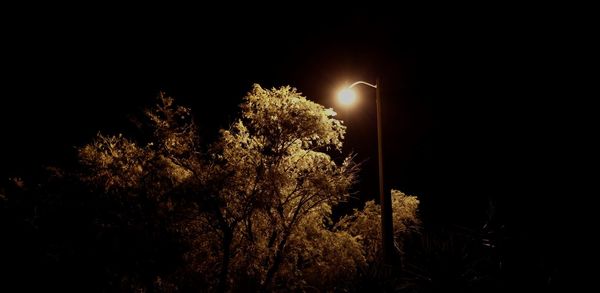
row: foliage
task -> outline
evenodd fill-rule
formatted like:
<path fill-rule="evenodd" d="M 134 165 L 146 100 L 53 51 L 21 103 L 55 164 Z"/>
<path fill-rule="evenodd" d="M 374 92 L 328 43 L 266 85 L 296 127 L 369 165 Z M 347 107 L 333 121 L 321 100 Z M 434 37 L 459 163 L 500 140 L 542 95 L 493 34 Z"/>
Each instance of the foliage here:
<path fill-rule="evenodd" d="M 69 256 L 68 250 L 53 250 L 64 265 L 72 267 L 83 262 L 88 264 L 79 274 L 93 276 L 85 282 L 98 285 L 93 290 L 118 291 L 227 291 L 352 290 L 362 270 L 376 262 L 379 255 L 379 207 L 372 201 L 337 223 L 333 223 L 332 208 L 346 200 L 359 171 L 351 156 L 340 156 L 346 128 L 333 111 L 309 100 L 295 89 L 284 87 L 268 90 L 255 85 L 242 101 L 240 117 L 226 130 L 222 130 L 216 143 L 201 148 L 190 108 L 175 105 L 173 99 L 161 93 L 155 106 L 145 111 L 147 136 L 142 140 L 120 135 L 98 134 L 94 140 L 78 149 L 79 169 L 67 171 L 56 169 L 55 183 L 35 192 L 35 205 L 41 206 L 46 219 L 64 216 L 63 230 L 53 226 L 43 233 L 62 232 L 58 246 L 71 241 L 84 241 L 83 250 Z M 418 223 L 416 212 L 418 204 L 417 198 L 392 191 L 396 240 L 401 244 L 402 236 L 414 230 Z M 10 197 L 3 190 L 0 200 L 3 208 Z M 41 198 L 51 199 L 48 205 L 39 205 Z M 86 232 L 85 236 L 76 234 L 77 229 Z M 73 206 L 58 207 L 63 201 Z M 89 287 L 83 286 L 76 289 L 90 291 Z"/>
<path fill-rule="evenodd" d="M 195 134 L 188 109 L 173 105 L 173 100 L 161 94 L 155 108 L 145 112 L 148 122 L 151 126 L 150 142 L 141 145 L 121 135 L 114 136 L 98 134 L 95 140 L 79 149 L 79 159 L 82 169 L 76 175 L 86 188 L 88 196 L 97 198 L 101 213 L 96 215 L 95 224 L 100 242 L 105 242 L 112 248 L 111 257 L 119 257 L 123 265 L 117 266 L 110 265 L 107 269 L 112 274 L 108 278 L 114 285 L 113 290 L 145 290 L 156 287 L 165 288 L 171 286 L 168 279 L 177 272 L 175 265 L 182 262 L 183 241 L 179 229 L 185 209 L 179 195 L 181 186 L 192 174 L 188 166 L 197 164 L 199 160 L 195 153 Z"/>
<path fill-rule="evenodd" d="M 103 189 L 107 192 L 122 193 L 148 193 L 148 196 L 156 199 L 183 182 L 187 177 L 191 176 L 190 166 L 196 166 L 199 162 L 197 154 L 195 131 L 187 108 L 173 105 L 173 99 L 161 93 L 155 109 L 146 111 L 146 115 L 153 127 L 152 141 L 144 146 L 141 146 L 119 134 L 118 136 L 107 136 L 98 134 L 96 140 L 80 149 L 79 154 L 80 163 L 85 167 L 87 172 L 82 174 L 82 180 Z"/>
<path fill-rule="evenodd" d="M 379 248 L 381 241 L 381 207 L 371 200 L 365 203 L 365 207 L 361 210 L 354 210 L 353 214 L 343 217 L 337 225 L 337 229 L 345 231 L 358 237 L 363 248 L 365 256 L 368 262 L 374 262 L 381 256 Z M 402 236 L 416 231 L 420 225 L 420 221 L 417 216 L 417 210 L 419 202 L 416 196 L 409 196 L 397 190 L 392 189 L 391 193 L 392 199 L 393 224 L 395 247 L 401 254 L 402 250 Z"/>
<path fill-rule="evenodd" d="M 286 267 L 282 269 L 281 275 L 285 277 L 291 275 L 302 276 L 295 287 L 327 289 L 345 289 L 352 288 L 353 283 L 361 268 L 367 265 L 362 246 L 356 237 L 345 231 L 333 231 L 327 228 L 321 219 L 313 219 L 309 217 L 290 240 L 290 250 Z"/>
<path fill-rule="evenodd" d="M 299 286 L 303 283 L 302 273 L 293 262 L 298 260 L 318 262 L 317 258 L 323 254 L 301 255 L 302 251 L 290 249 L 292 243 L 299 245 L 301 240 L 306 241 L 307 237 L 299 236 L 311 230 L 330 240 L 347 240 L 341 234 L 321 232 L 327 228 L 321 223 L 330 221 L 331 207 L 347 197 L 349 188 L 355 179 L 356 168 L 349 157 L 337 164 L 324 150 L 341 148 L 345 128 L 340 121 L 333 118 L 334 112 L 308 100 L 295 90 L 288 87 L 266 91 L 256 84 L 252 91 L 246 96 L 242 105 L 242 117 L 229 130 L 223 131 L 221 139 L 214 148 L 214 158 L 211 172 L 226 181 L 212 186 L 220 203 L 216 213 L 223 223 L 218 228 L 230 234 L 231 240 L 222 247 L 230 246 L 230 251 L 223 251 L 220 256 L 231 255 L 231 260 L 222 259 L 221 263 L 231 263 L 229 285 L 246 283 L 236 278 L 252 278 L 264 288 L 271 288 L 273 280 L 277 279 L 277 285 L 286 287 Z M 309 247 L 316 244 L 303 243 Z"/>

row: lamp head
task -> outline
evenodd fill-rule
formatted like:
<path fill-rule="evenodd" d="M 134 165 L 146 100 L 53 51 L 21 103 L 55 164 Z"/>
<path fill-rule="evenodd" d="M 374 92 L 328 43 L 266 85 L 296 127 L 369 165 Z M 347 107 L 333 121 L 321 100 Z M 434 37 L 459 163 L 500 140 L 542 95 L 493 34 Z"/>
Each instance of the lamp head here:
<path fill-rule="evenodd" d="M 356 99 L 356 92 L 352 89 L 347 87 L 343 89 L 338 93 L 338 99 L 341 104 L 346 105 L 350 105 L 354 103 Z"/>

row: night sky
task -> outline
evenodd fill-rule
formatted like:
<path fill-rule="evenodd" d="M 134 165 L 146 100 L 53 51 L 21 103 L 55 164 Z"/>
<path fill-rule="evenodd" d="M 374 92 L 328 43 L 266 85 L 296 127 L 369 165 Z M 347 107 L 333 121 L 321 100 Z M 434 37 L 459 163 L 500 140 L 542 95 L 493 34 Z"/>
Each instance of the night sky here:
<path fill-rule="evenodd" d="M 273 14 L 266 9 L 241 7 L 237 13 L 208 10 L 194 10 L 185 15 L 175 15 L 166 10 L 149 13 L 86 10 L 77 14 L 24 13 L 22 18 L 4 25 L 2 64 L 0 123 L 3 150 L 0 154 L 2 181 L 9 176 L 25 176 L 42 165 L 61 164 L 75 157 L 75 147 L 91 140 L 98 130 L 109 134 L 131 130 L 130 118 L 152 103 L 161 89 L 192 109 L 205 140 L 210 141 L 235 118 L 244 94 L 256 83 L 268 88 L 291 84 L 313 101 L 335 109 L 348 128 L 344 152 L 355 151 L 359 161 L 365 161 L 357 189 L 364 198 L 377 197 L 377 165 L 374 90 L 361 87 L 359 108 L 344 109 L 335 104 L 334 91 L 346 82 L 382 80 L 385 176 L 386 185 L 420 197 L 425 225 L 454 224 L 477 227 L 484 223 L 489 202 L 495 202 L 497 216 L 512 229 L 512 234 L 550 251 L 570 241 L 569 237 L 555 235 L 552 231 L 565 229 L 568 224 L 555 215 L 566 206 L 558 197 L 569 189 L 559 172 L 569 160 L 559 155 L 569 143 L 562 135 L 571 135 L 565 120 L 570 109 L 559 100 L 568 93 L 566 64 L 570 54 L 560 49 L 569 34 L 559 22 L 535 18 L 528 14 L 419 13 L 400 7 L 326 9 L 310 12 L 316 7 L 290 7 Z"/>

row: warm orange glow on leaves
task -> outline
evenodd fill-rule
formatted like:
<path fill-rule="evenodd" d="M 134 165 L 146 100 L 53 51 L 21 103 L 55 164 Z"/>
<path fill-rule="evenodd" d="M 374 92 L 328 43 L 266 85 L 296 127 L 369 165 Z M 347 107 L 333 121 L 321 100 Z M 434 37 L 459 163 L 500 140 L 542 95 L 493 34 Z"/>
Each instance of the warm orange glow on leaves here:
<path fill-rule="evenodd" d="M 175 105 L 171 98 L 161 95 L 156 107 L 145 112 L 153 136 L 146 143 L 139 143 L 125 137 L 98 135 L 95 141 L 79 149 L 80 162 L 88 170 L 81 179 L 101 191 L 135 203 L 140 200 L 157 214 L 168 215 L 176 209 L 185 214 L 181 222 L 171 223 L 192 248 L 185 256 L 190 260 L 189 266 L 209 289 L 225 288 L 235 291 L 244 290 L 235 286 L 245 282 L 240 276 L 257 283 L 257 287 L 270 292 L 274 288 L 340 288 L 350 283 L 360 270 L 374 261 L 380 250 L 378 209 L 373 202 L 336 224 L 332 216 L 332 208 L 348 199 L 350 188 L 356 180 L 358 169 L 351 155 L 336 161 L 330 156 L 331 151 L 341 152 L 346 129 L 333 110 L 309 100 L 295 89 L 287 86 L 268 90 L 256 85 L 245 97 L 241 106 L 241 116 L 229 129 L 221 131 L 221 137 L 212 145 L 202 149 L 189 109 Z M 417 200 L 394 191 L 394 225 L 400 235 L 416 224 Z M 342 95 L 341 102 L 351 103 L 357 96 L 351 90 Z"/>

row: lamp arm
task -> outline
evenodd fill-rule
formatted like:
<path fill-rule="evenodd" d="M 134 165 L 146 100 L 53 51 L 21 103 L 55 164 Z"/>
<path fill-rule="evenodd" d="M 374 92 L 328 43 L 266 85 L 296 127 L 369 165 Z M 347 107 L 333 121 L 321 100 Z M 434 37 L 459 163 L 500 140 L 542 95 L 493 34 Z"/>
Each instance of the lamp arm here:
<path fill-rule="evenodd" d="M 352 88 L 357 85 L 359 84 L 363 84 L 369 86 L 373 88 L 377 88 L 377 85 L 371 84 L 367 82 L 363 81 L 357 81 L 355 82 L 349 86 L 348 87 L 348 88 Z"/>

